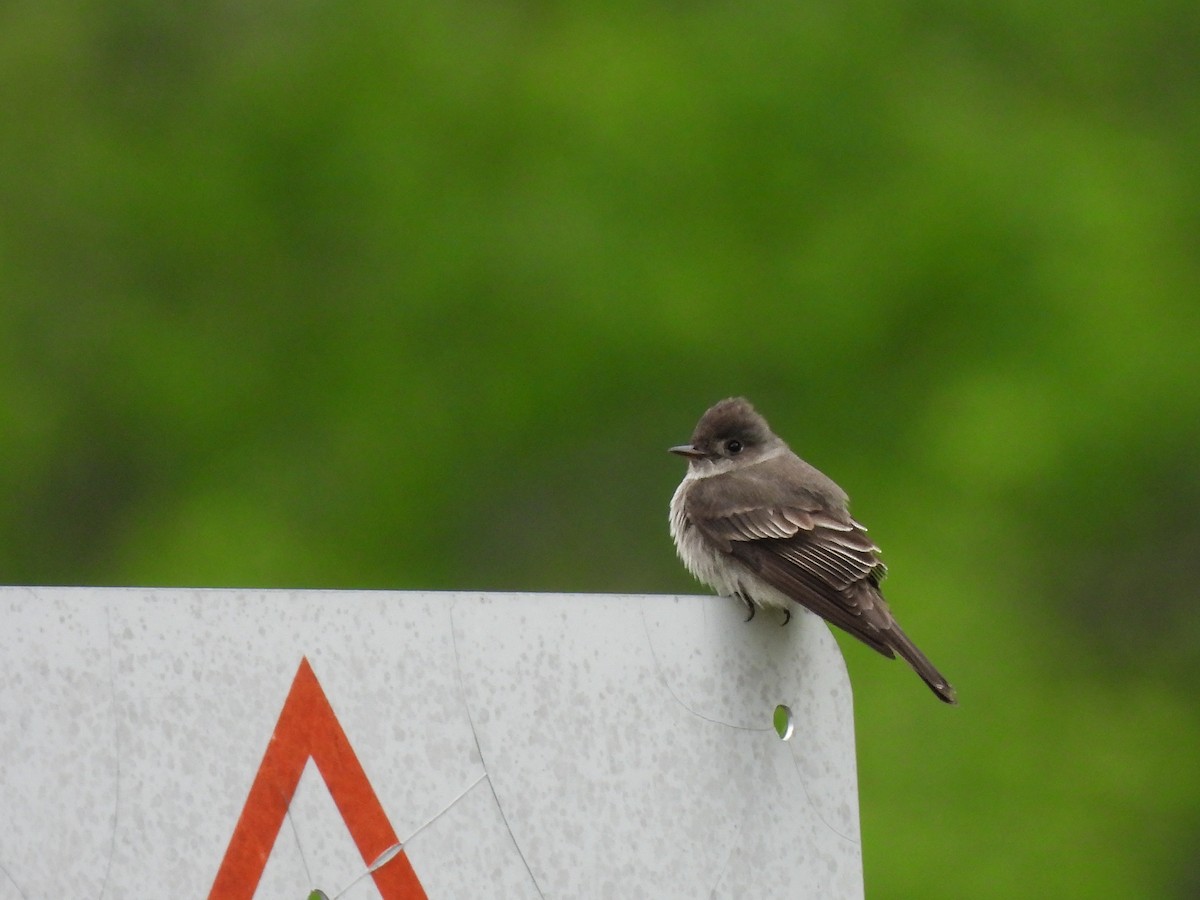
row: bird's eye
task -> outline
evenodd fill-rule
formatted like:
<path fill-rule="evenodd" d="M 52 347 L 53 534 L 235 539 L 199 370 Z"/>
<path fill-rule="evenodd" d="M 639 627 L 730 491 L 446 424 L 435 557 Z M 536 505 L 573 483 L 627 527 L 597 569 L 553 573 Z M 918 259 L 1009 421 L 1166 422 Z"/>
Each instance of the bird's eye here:
<path fill-rule="evenodd" d="M 735 455 L 741 452 L 743 448 L 742 442 L 736 439 L 730 439 L 724 444 L 726 452 L 731 455 Z"/>

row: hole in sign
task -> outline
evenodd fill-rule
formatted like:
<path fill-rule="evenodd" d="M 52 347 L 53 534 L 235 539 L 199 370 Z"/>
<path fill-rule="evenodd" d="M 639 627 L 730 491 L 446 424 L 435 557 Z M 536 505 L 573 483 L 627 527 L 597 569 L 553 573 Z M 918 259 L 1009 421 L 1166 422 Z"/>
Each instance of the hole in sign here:
<path fill-rule="evenodd" d="M 785 741 L 790 739 L 794 731 L 793 713 L 788 706 L 781 704 L 775 708 L 773 716 L 773 722 L 774 728 L 780 738 Z"/>

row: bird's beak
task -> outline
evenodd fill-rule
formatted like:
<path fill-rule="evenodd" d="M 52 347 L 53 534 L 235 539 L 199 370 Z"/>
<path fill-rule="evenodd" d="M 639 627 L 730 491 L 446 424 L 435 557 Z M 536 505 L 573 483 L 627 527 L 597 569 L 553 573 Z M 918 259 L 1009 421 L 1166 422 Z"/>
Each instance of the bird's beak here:
<path fill-rule="evenodd" d="M 704 453 L 691 445 L 681 445 L 669 448 L 669 452 L 678 455 L 694 459 L 703 457 Z"/>

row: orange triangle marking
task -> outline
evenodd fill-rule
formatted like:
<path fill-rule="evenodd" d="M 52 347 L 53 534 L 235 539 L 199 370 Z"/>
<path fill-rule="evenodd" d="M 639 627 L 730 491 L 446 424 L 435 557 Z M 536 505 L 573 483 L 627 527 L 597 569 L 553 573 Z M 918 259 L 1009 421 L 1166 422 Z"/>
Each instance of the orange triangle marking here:
<path fill-rule="evenodd" d="M 308 758 L 313 759 L 366 865 L 370 864 L 399 840 L 307 659 L 303 657 L 209 895 L 209 900 L 252 900 Z M 403 851 L 371 874 L 383 900 L 427 900 L 426 894 Z"/>

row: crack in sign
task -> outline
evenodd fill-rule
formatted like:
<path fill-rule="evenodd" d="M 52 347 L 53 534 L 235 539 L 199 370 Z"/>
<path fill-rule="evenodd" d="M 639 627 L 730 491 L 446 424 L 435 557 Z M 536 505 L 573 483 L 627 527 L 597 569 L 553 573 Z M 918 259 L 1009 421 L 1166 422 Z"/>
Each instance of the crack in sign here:
<path fill-rule="evenodd" d="M 679 705 L 690 714 L 706 722 L 741 731 L 754 732 L 772 731 L 773 727 L 761 727 L 745 726 L 727 722 L 707 716 L 693 708 L 688 704 L 675 692 L 666 676 L 650 633 L 644 605 L 640 609 L 643 627 L 643 631 L 650 653 L 655 665 L 655 669 L 664 688 Z"/>
<path fill-rule="evenodd" d="M 17 892 L 22 899 L 23 900 L 29 900 L 28 896 L 27 896 L 10 872 L 5 868 L 3 864 L 0 864 L 0 873 L 4 876 Z"/>
<path fill-rule="evenodd" d="M 797 750 L 789 748 L 790 759 L 797 774 L 804 795 L 813 811 L 824 825 L 834 834 L 846 841 L 856 846 L 860 845 L 861 841 L 844 833 L 829 822 L 825 817 L 819 805 L 815 803 L 809 792 L 807 781 L 804 774 L 801 770 L 796 757 Z"/>
<path fill-rule="evenodd" d="M 405 847 L 420 833 L 448 812 L 473 789 L 488 777 L 486 771 L 461 791 L 458 795 L 431 818 L 419 826 L 406 838 L 401 842 L 401 846 Z"/>
<path fill-rule="evenodd" d="M 282 796 L 283 803 L 285 804 L 285 812 L 288 823 L 294 837 L 295 843 L 301 859 L 301 864 L 305 874 L 306 880 L 309 885 L 313 885 L 314 881 L 311 870 L 308 864 L 303 843 L 300 838 L 299 832 L 291 812 L 291 802 L 286 796 Z M 319 891 L 314 891 L 313 894 L 319 894 Z"/>
<path fill-rule="evenodd" d="M 374 861 L 331 897 L 324 891 L 314 887 L 308 896 L 308 900 L 338 900 L 346 894 L 356 885 L 367 877 L 373 874 L 408 848 L 411 841 L 418 835 L 455 807 L 458 803 L 487 777 L 486 773 L 480 775 L 435 814 L 412 831 L 407 837 L 384 850 Z M 302 842 L 288 803 L 287 818 L 294 836 L 308 885 L 313 885 L 315 880 L 308 865 Z"/>
<path fill-rule="evenodd" d="M 376 872 L 389 862 L 396 858 L 404 848 L 404 842 L 397 842 L 384 850 L 365 868 L 331 898 L 325 891 L 314 886 L 309 893 L 307 900 L 338 900 L 364 879 Z M 281 793 L 281 798 L 285 806 L 285 814 L 295 841 L 305 875 L 306 883 L 313 886 L 315 882 L 300 835 L 291 807 L 296 795 L 290 800 Z"/>
<path fill-rule="evenodd" d="M 737 846 L 737 841 L 740 836 L 744 826 L 744 820 L 738 823 L 737 829 L 726 853 L 724 861 L 720 869 L 716 880 L 709 894 L 710 900 L 714 900 L 717 895 L 717 891 L 725 877 L 727 869 Z"/>
<path fill-rule="evenodd" d="M 544 900 L 545 896 L 533 873 L 528 861 L 516 838 L 511 825 L 498 796 L 494 783 L 488 770 L 476 727 L 467 698 L 465 683 L 454 619 L 454 604 L 449 609 L 451 639 L 459 685 L 463 706 L 484 774 L 497 809 L 513 844 L 539 896 Z"/>
<path fill-rule="evenodd" d="M 352 888 L 366 878 L 377 872 L 388 863 L 399 856 L 403 849 L 403 843 L 397 842 L 383 851 L 370 865 L 334 896 L 332 900 L 339 900 Z M 319 897 L 313 897 L 312 900 L 331 900 L 320 891 L 314 891 Z"/>

